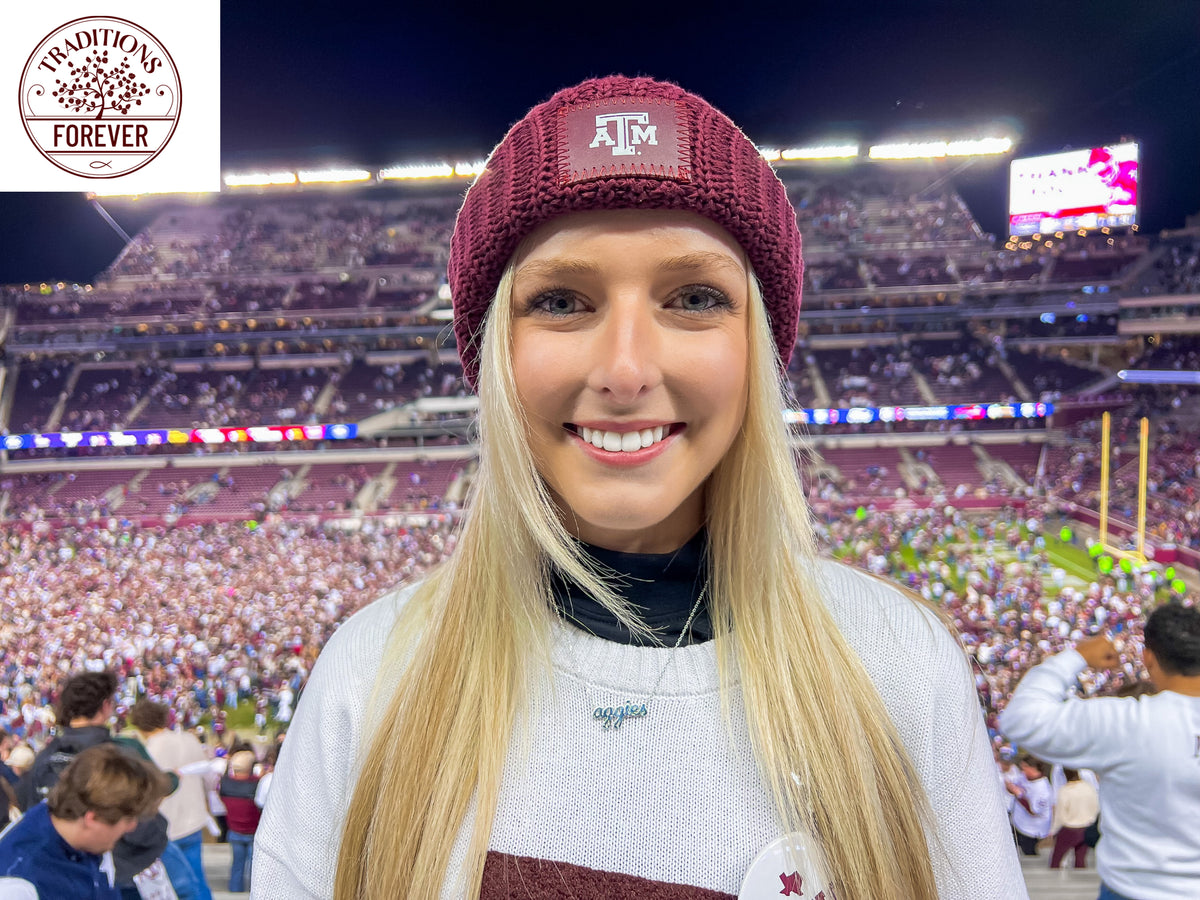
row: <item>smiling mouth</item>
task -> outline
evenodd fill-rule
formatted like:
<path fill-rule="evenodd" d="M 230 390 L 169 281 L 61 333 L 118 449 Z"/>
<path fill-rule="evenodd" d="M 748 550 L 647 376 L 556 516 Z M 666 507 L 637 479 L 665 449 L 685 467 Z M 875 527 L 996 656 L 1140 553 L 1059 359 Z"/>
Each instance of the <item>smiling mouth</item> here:
<path fill-rule="evenodd" d="M 611 452 L 619 452 L 632 453 L 652 446 L 662 441 L 683 427 L 680 423 L 661 425 L 644 429 L 625 432 L 608 431 L 565 423 L 565 428 L 596 448 Z"/>

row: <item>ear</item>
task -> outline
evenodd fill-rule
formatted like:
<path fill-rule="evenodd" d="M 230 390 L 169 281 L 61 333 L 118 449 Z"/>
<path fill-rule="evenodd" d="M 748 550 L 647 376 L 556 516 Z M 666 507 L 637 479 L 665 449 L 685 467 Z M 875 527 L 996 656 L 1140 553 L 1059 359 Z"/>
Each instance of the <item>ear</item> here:
<path fill-rule="evenodd" d="M 1149 647 L 1143 646 L 1142 651 L 1142 660 L 1152 683 L 1159 688 L 1158 682 L 1162 672 L 1155 654 Z"/>

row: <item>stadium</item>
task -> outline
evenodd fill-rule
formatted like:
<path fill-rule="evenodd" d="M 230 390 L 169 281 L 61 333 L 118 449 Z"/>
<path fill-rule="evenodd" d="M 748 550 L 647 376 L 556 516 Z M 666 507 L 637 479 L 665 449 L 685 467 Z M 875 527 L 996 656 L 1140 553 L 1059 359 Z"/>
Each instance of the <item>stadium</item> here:
<path fill-rule="evenodd" d="M 222 191 L 205 195 L 88 193 L 86 202 L 121 234 L 121 249 L 89 280 L 61 279 L 52 271 L 0 286 L 0 521 L 1 731 L 37 747 L 50 737 L 58 685 L 69 672 L 107 668 L 120 672 L 119 717 L 143 694 L 168 703 L 175 724 L 219 743 L 239 733 L 263 747 L 287 725 L 318 654 L 343 621 L 397 584 L 415 580 L 451 555 L 478 468 L 477 398 L 467 383 L 451 326 L 454 300 L 446 275 L 452 228 L 465 191 L 485 165 L 478 156 L 434 149 L 379 165 L 347 158 L 332 168 L 298 150 L 286 165 L 268 158 L 224 167 Z M 798 343 L 787 372 L 792 401 L 784 416 L 824 553 L 906 586 L 945 612 L 969 653 L 994 750 L 1010 750 L 997 721 L 1022 674 L 1085 635 L 1106 629 L 1119 640 L 1122 666 L 1079 685 L 1083 695 L 1111 693 L 1143 682 L 1141 621 L 1155 605 L 1196 601 L 1200 573 L 1200 212 L 1167 227 L 1146 228 L 1137 137 L 1095 133 L 1083 149 L 1029 154 L 1012 133 L 963 125 L 919 138 L 759 147 L 787 189 L 804 241 L 805 268 Z M 1045 879 L 1026 871 L 1033 897 L 1093 897 L 1096 883 Z M 1008 197 L 1003 234 L 972 208 L 981 184 Z"/>

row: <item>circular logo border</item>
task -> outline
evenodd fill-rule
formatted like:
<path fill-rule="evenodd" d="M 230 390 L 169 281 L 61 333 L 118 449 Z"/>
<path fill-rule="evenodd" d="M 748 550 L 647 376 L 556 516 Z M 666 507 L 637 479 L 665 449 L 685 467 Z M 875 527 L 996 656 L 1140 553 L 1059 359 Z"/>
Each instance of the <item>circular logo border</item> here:
<path fill-rule="evenodd" d="M 175 61 L 163 42 L 153 33 L 138 23 L 121 17 L 104 15 L 100 16 L 85 16 L 65 22 L 45 34 L 31 52 L 25 63 L 18 87 L 18 107 L 23 127 L 32 144 L 45 159 L 60 170 L 77 177 L 87 179 L 112 179 L 124 177 L 143 168 L 159 156 L 174 136 L 182 110 L 182 79 Z M 30 131 L 23 108 L 26 78 L 30 71 L 30 65 L 39 49 L 43 47 L 48 39 L 62 30 L 81 22 L 112 21 L 132 26 L 151 38 L 167 58 L 175 77 L 177 110 L 172 122 L 170 132 L 155 152 L 144 161 L 134 167 L 119 173 L 108 175 L 88 175 L 66 168 L 47 153 Z"/>

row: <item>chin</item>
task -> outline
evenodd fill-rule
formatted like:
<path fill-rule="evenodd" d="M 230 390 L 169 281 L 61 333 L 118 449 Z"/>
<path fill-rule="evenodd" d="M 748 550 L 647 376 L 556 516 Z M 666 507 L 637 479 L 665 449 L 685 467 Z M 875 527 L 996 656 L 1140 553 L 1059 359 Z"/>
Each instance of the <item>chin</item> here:
<path fill-rule="evenodd" d="M 662 513 L 665 504 L 655 502 L 642 491 L 635 497 L 610 492 L 603 498 L 603 502 L 566 504 L 568 511 L 565 520 L 568 529 L 583 541 L 610 549 L 629 552 L 671 552 L 686 543 L 702 524 L 702 506 L 697 492 L 674 505 L 666 517 Z"/>

